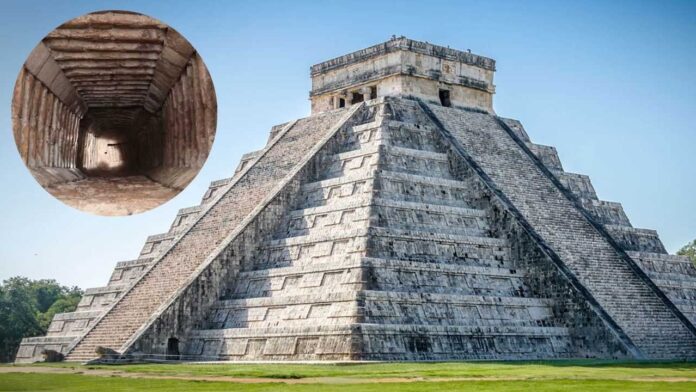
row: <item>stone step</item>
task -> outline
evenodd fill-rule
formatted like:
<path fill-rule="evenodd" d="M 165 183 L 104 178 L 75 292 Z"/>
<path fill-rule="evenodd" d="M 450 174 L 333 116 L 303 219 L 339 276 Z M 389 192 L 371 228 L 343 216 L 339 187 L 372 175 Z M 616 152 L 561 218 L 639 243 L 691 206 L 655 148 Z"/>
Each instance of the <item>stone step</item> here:
<path fill-rule="evenodd" d="M 95 310 L 91 311 L 80 311 L 61 313 L 55 314 L 47 330 L 47 337 L 60 336 L 78 336 L 98 317 L 102 314 L 102 310 Z"/>
<path fill-rule="evenodd" d="M 202 198 L 201 204 L 206 204 L 213 200 L 219 191 L 232 182 L 233 177 L 229 177 L 211 182 L 208 189 Z"/>
<path fill-rule="evenodd" d="M 230 298 L 244 298 L 302 294 L 323 292 L 367 289 L 421 292 L 448 292 L 460 294 L 482 295 L 527 296 L 527 291 L 521 280 L 525 275 L 512 267 L 504 268 L 476 265 L 457 265 L 371 258 L 354 258 L 330 262 L 318 263 L 289 267 L 263 269 L 241 272 L 231 290 Z M 500 262 L 494 261 L 492 265 L 501 266 Z"/>
<path fill-rule="evenodd" d="M 126 285 L 140 277 L 147 267 L 152 263 L 154 259 L 150 257 L 146 257 L 133 260 L 125 261 L 121 261 L 117 263 L 111 276 L 109 282 L 109 286 L 116 285 Z"/>
<path fill-rule="evenodd" d="M 489 220 L 489 216 L 485 210 L 481 209 L 463 207 L 449 206 L 444 205 L 420 202 L 412 202 L 387 199 L 376 197 L 373 200 L 373 204 L 378 206 L 416 210 L 426 212 L 432 212 L 453 215 Z"/>
<path fill-rule="evenodd" d="M 370 245 L 368 251 L 368 256 L 384 258 L 394 258 L 407 260 L 463 264 L 470 260 L 493 260 L 504 261 L 510 259 L 510 251 L 508 241 L 501 239 L 486 237 L 458 235 L 452 234 L 375 227 L 370 229 Z"/>
<path fill-rule="evenodd" d="M 629 255 L 665 294 L 685 315 L 696 326 L 696 268 L 688 257 L 667 254 L 646 252 L 627 252 Z"/>
<path fill-rule="evenodd" d="M 329 325 L 340 324 L 349 324 L 357 321 L 359 315 L 357 302 L 358 294 L 355 290 L 338 291 L 300 295 L 222 300 L 215 304 L 211 313 L 212 317 L 209 321 L 209 325 L 213 328 L 219 328 L 232 327 L 237 328 L 249 326 L 260 327 L 276 326 L 285 322 L 306 323 L 310 324 L 318 322 Z"/>
<path fill-rule="evenodd" d="M 342 149 L 347 150 L 353 150 L 360 149 L 362 146 L 372 144 L 383 144 L 380 137 L 382 126 L 382 121 L 373 121 L 363 124 L 353 126 L 337 135 L 337 142 Z"/>
<path fill-rule="evenodd" d="M 355 175 L 349 175 L 305 184 L 301 186 L 303 205 L 308 208 L 316 206 L 327 205 L 339 202 L 341 199 L 366 194 L 371 194 L 375 188 L 375 178 L 379 179 L 380 187 L 374 191 L 376 195 L 384 199 L 417 202 L 450 206 L 464 208 L 468 207 L 471 199 L 470 188 L 465 182 L 429 176 L 389 171 L 377 171 L 371 170 Z"/>
<path fill-rule="evenodd" d="M 478 178 L 489 187 L 505 195 L 506 208 L 514 208 L 557 258 L 557 262 L 572 272 L 570 276 L 586 289 L 604 312 L 599 316 L 609 318 L 618 325 L 640 351 L 659 358 L 673 355 L 656 336 L 663 335 L 696 353 L 696 337 L 692 331 L 692 326 L 677 316 L 675 309 L 647 284 L 641 276 L 635 273 L 629 264 L 604 234 L 591 224 L 559 185 L 554 180 L 555 176 L 548 172 L 522 148 L 509 129 L 497 118 L 489 114 L 470 112 L 422 103 L 422 110 L 445 128 L 443 134 L 452 140 L 461 157 L 475 164 L 477 172 L 486 174 Z M 575 176 L 576 183 L 569 183 L 568 175 L 557 178 L 572 189 L 574 185 L 582 184 L 587 198 L 594 198 L 585 177 Z"/>
<path fill-rule="evenodd" d="M 487 266 L 443 264 L 373 258 L 363 258 L 363 266 L 369 270 L 366 276 L 368 290 L 391 291 L 399 291 L 417 293 L 448 293 L 462 295 L 512 296 L 528 296 L 528 291 L 522 280 L 525 276 L 524 272 L 511 268 L 499 268 Z"/>
<path fill-rule="evenodd" d="M 623 207 L 620 203 L 586 198 L 580 198 L 580 201 L 583 206 L 598 223 L 605 224 L 627 226 L 631 227 L 631 224 L 623 209 Z"/>
<path fill-rule="evenodd" d="M 672 273 L 680 275 L 685 275 L 696 276 L 696 267 L 690 259 L 686 256 L 672 255 L 664 253 L 627 251 L 626 253 L 647 272 L 668 273 Z"/>
<path fill-rule="evenodd" d="M 94 355 L 84 355 L 86 356 L 71 355 L 70 358 L 65 361 L 68 362 L 87 362 L 97 358 L 96 354 Z"/>
<path fill-rule="evenodd" d="M 299 295 L 294 295 L 271 297 L 261 297 L 218 300 L 212 309 L 221 309 L 228 308 L 230 309 L 256 307 L 265 307 L 269 308 L 283 306 L 305 304 L 328 304 L 348 302 L 355 302 L 360 294 L 354 290 L 336 291 L 328 293 L 314 293 Z"/>
<path fill-rule="evenodd" d="M 401 172 L 419 174 L 445 178 L 453 178 L 450 173 L 449 162 L 446 154 L 423 150 L 371 143 L 363 145 L 360 149 L 334 155 L 329 162 L 327 168 L 323 174 L 323 178 L 331 178 L 349 174 L 356 171 L 366 170 L 379 164 L 382 169 Z"/>
<path fill-rule="evenodd" d="M 302 203 L 303 207 L 308 208 L 326 205 L 330 205 L 343 202 L 344 199 L 348 198 L 359 197 L 365 195 L 371 195 L 374 185 L 374 170 L 364 172 L 303 184 L 300 188 L 301 193 L 299 199 Z"/>
<path fill-rule="evenodd" d="M 95 288 L 90 288 L 86 289 L 80 301 L 77 306 L 77 311 L 89 311 L 106 309 L 111 303 L 119 297 L 128 285 L 122 284 L 117 285 L 113 285 Z"/>
<path fill-rule="evenodd" d="M 444 233 L 480 236 L 487 236 L 489 228 L 486 211 L 466 208 L 450 207 L 433 204 L 401 201 L 378 198 L 371 199 L 368 195 L 363 194 L 355 197 L 341 199 L 333 204 L 290 211 L 289 216 L 289 224 L 287 229 L 275 235 L 289 237 L 303 235 L 308 235 L 320 230 L 338 230 L 345 226 L 368 225 L 371 213 L 374 217 L 373 224 L 378 226 L 425 231 L 436 231 Z"/>
<path fill-rule="evenodd" d="M 319 179 L 322 180 L 350 175 L 360 175 L 361 172 L 366 171 L 377 166 L 379 160 L 380 150 L 380 144 L 370 143 L 361 145 L 356 149 L 342 152 L 332 155 L 322 163 L 322 171 L 319 175 Z"/>
<path fill-rule="evenodd" d="M 375 192 L 377 196 L 386 199 L 434 204 L 464 208 L 470 207 L 472 198 L 471 189 L 466 182 L 429 176 L 389 171 L 381 171 L 377 174 L 380 184 L 379 188 Z"/>
<path fill-rule="evenodd" d="M 574 194 L 578 197 L 581 198 L 597 200 L 598 198 L 590 179 L 587 175 L 580 174 L 562 171 L 554 171 L 554 173 L 560 182 Z"/>
<path fill-rule="evenodd" d="M 364 255 L 367 245 L 367 230 L 365 227 L 345 230 L 335 230 L 306 235 L 268 241 L 261 245 L 256 258 L 255 268 L 264 268 L 281 267 L 295 265 L 297 266 L 324 262 L 330 260 L 353 257 L 351 255 Z"/>
<path fill-rule="evenodd" d="M 173 241 L 176 235 L 173 233 L 161 233 L 163 234 L 152 235 L 147 238 L 145 243 L 140 253 L 139 258 L 154 258 L 158 256 L 160 252 L 167 248 L 169 244 Z"/>
<path fill-rule="evenodd" d="M 605 229 L 624 250 L 631 251 L 661 253 L 667 253 L 656 231 L 654 230 L 637 228 L 619 225 L 604 225 Z"/>
<path fill-rule="evenodd" d="M 696 278 L 690 277 L 686 278 L 682 276 L 676 278 L 664 277 L 659 275 L 655 275 L 650 277 L 655 284 L 659 287 L 663 289 L 670 290 L 683 290 L 685 294 L 687 293 L 695 299 L 696 299 Z"/>
<path fill-rule="evenodd" d="M 442 150 L 442 146 L 436 133 L 434 128 L 427 126 L 413 123 L 394 120 L 386 120 L 380 123 L 375 122 L 353 127 L 347 136 L 346 141 L 355 145 L 362 145 L 372 143 L 387 144 L 401 147 L 412 148 L 421 150 L 438 151 Z"/>
<path fill-rule="evenodd" d="M 371 135 L 372 135 L 380 130 L 382 123 L 382 119 L 374 118 L 375 119 L 365 123 L 353 125 L 345 128 L 335 136 L 333 141 L 340 152 L 344 152 L 361 149 L 363 145 L 371 143 Z"/>
<path fill-rule="evenodd" d="M 409 122 L 405 122 L 390 120 L 392 121 L 385 122 L 385 126 L 380 135 L 383 142 L 390 145 L 395 146 L 429 151 L 440 152 L 445 150 L 435 129 L 429 126 L 417 124 Z"/>
<path fill-rule="evenodd" d="M 414 174 L 447 179 L 453 179 L 450 168 L 449 160 L 446 154 L 442 153 L 410 148 L 387 145 L 383 147 L 383 151 L 379 165 L 381 170 Z"/>
<path fill-rule="evenodd" d="M 256 158 L 264 151 L 262 150 L 256 150 L 243 154 L 233 176 L 234 177 L 239 174 Z M 287 123 L 281 124 L 273 127 L 268 140 L 269 142 L 278 134 L 276 133 L 281 131 Z"/>
<path fill-rule="evenodd" d="M 528 142 L 526 144 L 533 153 L 541 160 L 543 164 L 547 166 L 550 170 L 563 171 L 563 167 L 557 151 L 555 147 Z"/>
<path fill-rule="evenodd" d="M 183 231 L 188 225 L 192 224 L 202 211 L 204 206 L 199 205 L 196 206 L 180 209 L 170 227 L 169 233 L 177 233 Z"/>
<path fill-rule="evenodd" d="M 348 227 L 367 226 L 370 216 L 371 206 L 370 208 L 371 200 L 367 195 L 362 195 L 343 199 L 334 204 L 292 211 L 288 215 L 289 222 L 286 229 L 281 232 L 276 233 L 276 237 L 291 237 L 316 234 L 322 231 L 331 230 L 341 230 Z"/>
<path fill-rule="evenodd" d="M 389 360 L 445 360 L 449 358 L 461 359 L 498 360 L 513 360 L 547 358 L 570 358 L 577 357 L 581 354 L 574 350 L 574 339 L 570 336 L 571 331 L 562 327 L 515 326 L 505 327 L 455 326 L 428 326 L 401 324 L 388 324 L 384 325 L 362 324 L 361 330 L 364 354 L 363 358 L 367 360 L 382 358 Z"/>
<path fill-rule="evenodd" d="M 393 359 L 406 358 L 413 360 L 422 359 L 471 358 L 472 354 L 478 359 L 524 359 L 550 357 L 566 358 L 574 354 L 569 350 L 572 346 L 568 329 L 555 327 L 506 327 L 395 325 L 380 325 L 361 323 L 347 326 L 310 326 L 254 329 L 242 328 L 193 331 L 184 351 L 188 359 L 229 360 L 281 360 L 289 357 L 305 359 L 376 359 L 391 355 Z M 352 342 L 359 342 L 365 352 L 359 357 L 350 357 Z"/>
<path fill-rule="evenodd" d="M 479 273 L 492 275 L 499 274 L 505 275 L 507 270 L 511 276 L 525 276 L 525 272 L 519 269 L 514 260 L 507 259 L 502 261 L 493 259 L 468 259 L 439 261 L 437 260 L 408 260 L 404 259 L 368 256 L 362 258 L 364 265 L 369 267 L 400 268 L 411 268 L 432 269 L 446 273 L 458 271 L 464 271 L 467 273 Z"/>
<path fill-rule="evenodd" d="M 373 213 L 376 217 L 373 225 L 391 228 L 473 236 L 490 236 L 489 218 L 484 210 L 468 208 L 446 206 L 435 204 L 384 199 L 379 197 L 374 199 Z"/>
<path fill-rule="evenodd" d="M 316 293 L 320 292 L 358 290 L 362 289 L 362 271 L 360 258 L 353 258 L 331 263 L 319 263 L 301 266 L 257 270 L 241 272 L 233 285 L 230 298 L 246 298 Z"/>
<path fill-rule="evenodd" d="M 267 268 L 294 265 L 302 265 L 321 262 L 325 259 L 335 257 L 342 254 L 351 254 L 355 253 L 363 255 L 368 251 L 368 237 L 370 242 L 369 251 L 372 256 L 391 258 L 403 258 L 409 260 L 455 262 L 455 263 L 471 259 L 491 259 L 503 261 L 509 258 L 509 243 L 505 240 L 481 236 L 463 235 L 391 228 L 373 227 L 360 227 L 352 229 L 335 230 L 309 235 L 291 237 L 269 241 L 262 245 L 258 254 L 256 268 Z"/>
<path fill-rule="evenodd" d="M 149 265 L 154 259 L 147 257 L 145 258 L 140 258 L 132 260 L 120 261 L 116 263 L 115 269 L 126 269 L 145 266 Z"/>
<path fill-rule="evenodd" d="M 15 358 L 15 363 L 30 363 L 44 360 L 41 353 L 44 350 L 54 350 L 62 353 L 66 352 L 68 346 L 76 340 L 78 336 L 54 336 L 46 337 L 32 337 L 22 339 Z"/>
<path fill-rule="evenodd" d="M 422 293 L 391 291 L 367 290 L 359 293 L 359 298 L 368 301 L 386 301 L 420 305 L 442 304 L 447 305 L 484 305 L 491 306 L 500 305 L 518 307 L 548 307 L 554 304 L 555 299 L 506 296 L 464 295 L 460 294 L 438 293 Z"/>
<path fill-rule="evenodd" d="M 544 299 L 503 296 L 468 295 L 432 293 L 412 293 L 366 290 L 361 292 L 349 291 L 336 291 L 324 293 L 222 300 L 215 305 L 210 325 L 215 328 L 237 328 L 266 327 L 290 323 L 295 326 L 300 325 L 310 325 L 318 321 L 323 324 L 343 324 L 363 320 L 374 323 L 407 322 L 412 323 L 454 325 L 502 325 L 514 324 L 527 325 L 550 325 L 556 322 L 550 307 L 553 301 Z"/>
<path fill-rule="evenodd" d="M 351 359 L 351 326 L 315 325 L 314 326 L 255 329 L 229 329 L 199 330 L 193 331 L 183 351 L 185 359 L 196 360 L 206 359 L 213 360 L 228 359 L 287 360 L 290 355 L 294 358 L 306 359 L 345 360 Z"/>
<path fill-rule="evenodd" d="M 397 333 L 402 332 L 426 335 L 428 331 L 432 331 L 434 336 L 445 335 L 451 333 L 478 336 L 526 336 L 530 337 L 553 336 L 569 336 L 569 328 L 561 327 L 519 326 L 500 326 L 502 327 L 457 325 L 449 326 L 410 324 L 388 324 L 356 323 L 349 326 L 344 325 L 300 326 L 252 328 L 221 328 L 192 330 L 189 336 L 191 339 L 212 340 L 216 339 L 247 338 L 292 337 L 309 332 L 310 335 L 316 336 L 329 335 L 338 331 L 346 333 L 354 326 L 360 326 L 361 330 L 369 335 L 379 332 L 388 332 Z"/>
<path fill-rule="evenodd" d="M 338 177 L 361 171 L 365 171 L 378 165 L 384 170 L 419 174 L 444 178 L 451 178 L 448 159 L 446 154 L 422 150 L 373 143 L 361 145 L 360 149 L 354 150 L 333 155 L 326 164 L 324 171 L 321 175 L 323 179 Z"/>
<path fill-rule="evenodd" d="M 212 273 L 201 276 L 204 270 L 209 272 L 222 261 L 218 259 L 209 264 L 205 262 L 220 255 L 221 245 L 236 234 L 235 230 L 250 216 L 257 218 L 268 211 L 265 207 L 270 195 L 283 195 L 277 185 L 291 182 L 301 168 L 312 164 L 311 157 L 317 153 L 316 146 L 325 142 L 364 106 L 359 105 L 350 109 L 333 111 L 293 122 L 259 154 L 252 165 L 236 176 L 234 181 L 212 184 L 206 198 L 212 200 L 198 219 L 195 228 L 177 235 L 174 239 L 176 243 L 168 246 L 171 250 L 160 255 L 146 275 L 120 297 L 71 350 L 67 358 L 90 355 L 89 350 L 100 339 L 106 339 L 108 347 L 119 347 L 140 336 L 142 325 L 150 322 L 169 301 L 184 301 L 182 288 L 190 287 L 192 276 L 199 289 L 208 293 L 224 286 L 224 275 Z M 187 308 L 186 315 L 187 319 L 181 318 L 180 322 L 193 323 L 202 317 L 206 307 Z M 224 193 L 210 194 L 219 184 Z M 223 292 L 216 292 L 213 296 L 218 297 Z M 178 309 L 173 304 L 170 309 Z"/>

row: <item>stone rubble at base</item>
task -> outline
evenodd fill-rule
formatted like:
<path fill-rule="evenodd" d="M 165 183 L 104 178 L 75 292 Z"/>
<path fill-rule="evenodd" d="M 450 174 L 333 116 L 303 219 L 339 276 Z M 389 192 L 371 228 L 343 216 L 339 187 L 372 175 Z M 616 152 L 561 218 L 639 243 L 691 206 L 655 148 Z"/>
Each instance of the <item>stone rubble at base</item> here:
<path fill-rule="evenodd" d="M 312 116 L 274 127 L 266 148 L 245 155 L 232 178 L 212 182 L 200 205 L 180 210 L 167 233 L 149 236 L 137 260 L 119 262 L 106 287 L 88 289 L 75 312 L 56 315 L 45 337 L 24 338 L 16 362 L 37 361 L 43 348 L 61 351 L 72 361 L 93 360 L 95 347 L 105 346 L 135 358 L 206 360 L 412 360 L 608 358 L 692 359 L 696 357 L 696 269 L 686 258 L 668 255 L 655 231 L 632 227 L 620 204 L 599 200 L 588 176 L 565 172 L 555 148 L 532 143 L 519 121 L 496 117 L 492 110 L 494 60 L 401 37 L 312 67 Z"/>

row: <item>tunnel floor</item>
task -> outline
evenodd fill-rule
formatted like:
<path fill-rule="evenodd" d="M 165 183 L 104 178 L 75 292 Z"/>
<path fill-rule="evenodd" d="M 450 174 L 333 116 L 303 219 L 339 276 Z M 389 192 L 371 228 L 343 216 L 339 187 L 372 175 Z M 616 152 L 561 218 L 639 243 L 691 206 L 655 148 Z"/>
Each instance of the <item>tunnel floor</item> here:
<path fill-rule="evenodd" d="M 81 210 L 99 215 L 116 216 L 130 215 L 146 211 L 161 205 L 178 194 L 179 190 L 165 186 L 141 175 L 128 175 L 130 176 L 107 177 L 90 177 L 83 180 L 53 185 L 45 188 L 48 192 L 66 204 Z"/>

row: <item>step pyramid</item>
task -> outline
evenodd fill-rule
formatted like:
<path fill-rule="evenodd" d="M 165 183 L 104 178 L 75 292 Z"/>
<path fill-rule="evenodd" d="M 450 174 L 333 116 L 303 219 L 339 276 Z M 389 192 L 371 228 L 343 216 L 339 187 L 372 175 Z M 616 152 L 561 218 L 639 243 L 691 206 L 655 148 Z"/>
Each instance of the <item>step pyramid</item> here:
<path fill-rule="evenodd" d="M 273 127 L 264 149 L 245 155 L 232 178 L 213 182 L 199 206 L 180 210 L 168 233 L 149 237 L 138 259 L 119 263 L 107 287 L 87 290 L 76 312 L 57 315 L 46 337 L 24 339 L 16 360 L 29 362 L 45 347 L 60 350 L 72 361 L 94 360 L 96 347 L 108 347 L 130 358 L 208 360 L 407 360 L 606 358 L 686 359 L 696 357 L 696 268 L 684 258 L 668 255 L 654 230 L 633 229 L 620 204 L 599 200 L 587 176 L 565 172 L 554 148 L 532 143 L 520 122 L 496 116 L 491 107 L 493 60 L 400 37 L 313 67 L 312 116 Z M 454 79 L 446 75 L 454 69 L 460 74 Z"/>

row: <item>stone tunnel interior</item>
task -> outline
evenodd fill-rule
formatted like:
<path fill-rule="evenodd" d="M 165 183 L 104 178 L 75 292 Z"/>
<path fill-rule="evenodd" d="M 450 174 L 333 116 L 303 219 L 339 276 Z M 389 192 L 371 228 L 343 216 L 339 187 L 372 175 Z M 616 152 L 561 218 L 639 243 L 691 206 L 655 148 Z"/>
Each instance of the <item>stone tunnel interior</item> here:
<path fill-rule="evenodd" d="M 217 106 L 212 80 L 201 58 L 188 41 L 172 28 L 147 16 L 128 12 L 108 11 L 81 16 L 63 24 L 46 36 L 31 53 L 20 71 L 13 97 L 13 125 L 16 143 L 23 160 L 39 183 L 57 198 L 74 207 L 103 215 L 122 215 L 144 211 L 167 201 L 185 187 L 201 169 L 211 148 L 216 128 Z"/>

